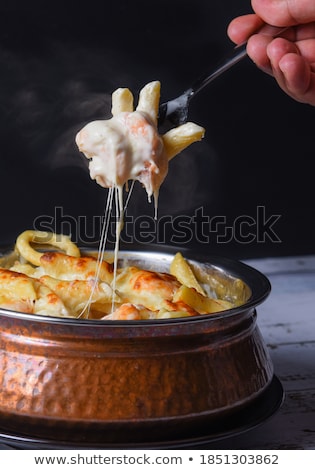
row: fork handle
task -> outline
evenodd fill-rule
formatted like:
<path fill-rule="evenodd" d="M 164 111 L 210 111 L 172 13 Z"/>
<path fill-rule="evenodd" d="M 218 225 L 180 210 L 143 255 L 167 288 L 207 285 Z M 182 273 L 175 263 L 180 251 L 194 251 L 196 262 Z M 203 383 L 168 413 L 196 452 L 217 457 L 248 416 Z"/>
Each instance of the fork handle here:
<path fill-rule="evenodd" d="M 210 73 L 207 73 L 198 78 L 192 85 L 188 91 L 187 89 L 187 94 L 190 98 L 197 93 L 222 74 L 229 69 L 246 57 L 247 55 L 246 49 L 247 43 L 245 43 L 237 46 L 231 51 L 215 66 Z"/>
<path fill-rule="evenodd" d="M 215 79 L 228 70 L 247 56 L 247 41 L 235 47 L 225 55 L 221 61 L 209 72 L 199 77 L 185 93 L 189 100 L 190 99 Z M 274 38 L 280 35 L 289 28 L 280 28 L 265 24 L 258 30 L 256 34 L 259 33 L 267 34 L 274 37 Z"/>

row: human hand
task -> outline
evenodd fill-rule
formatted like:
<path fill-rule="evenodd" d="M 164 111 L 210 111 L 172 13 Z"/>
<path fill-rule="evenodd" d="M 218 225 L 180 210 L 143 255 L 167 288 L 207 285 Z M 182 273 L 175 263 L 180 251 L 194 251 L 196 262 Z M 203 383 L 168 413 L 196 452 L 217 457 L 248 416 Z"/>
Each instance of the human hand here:
<path fill-rule="evenodd" d="M 274 77 L 282 89 L 290 96 L 297 101 L 310 104 L 315 106 L 315 5 L 314 0 L 252 0 L 252 4 L 255 14 L 246 15 L 233 19 L 228 28 L 228 34 L 231 40 L 238 44 L 247 41 L 247 54 L 256 64 L 260 68 Z M 264 29 L 260 33 L 259 30 L 265 23 L 288 29 L 281 36 L 275 38 Z"/>

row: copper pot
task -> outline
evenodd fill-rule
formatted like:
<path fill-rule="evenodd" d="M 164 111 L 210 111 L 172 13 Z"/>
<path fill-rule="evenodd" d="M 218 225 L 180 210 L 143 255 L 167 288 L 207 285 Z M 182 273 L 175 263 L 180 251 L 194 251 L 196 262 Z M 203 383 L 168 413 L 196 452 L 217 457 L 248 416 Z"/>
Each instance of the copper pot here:
<path fill-rule="evenodd" d="M 212 423 L 250 404 L 265 391 L 273 378 L 273 366 L 256 321 L 256 308 L 270 293 L 270 283 L 263 274 L 240 262 L 220 258 L 192 255 L 188 251 L 185 255 L 214 276 L 225 283 L 228 291 L 235 287 L 235 278 L 241 278 L 247 286 L 245 303 L 241 306 L 221 313 L 188 318 L 137 322 L 64 319 L 0 310 L 0 417 L 11 430 L 21 429 L 22 424 L 34 435 L 78 441 L 94 441 L 101 438 L 109 442 L 139 441 L 171 437 L 176 429 L 187 430 L 205 423 Z M 122 260 L 148 268 L 164 271 L 173 257 L 168 253 L 133 251 L 121 253 Z"/>

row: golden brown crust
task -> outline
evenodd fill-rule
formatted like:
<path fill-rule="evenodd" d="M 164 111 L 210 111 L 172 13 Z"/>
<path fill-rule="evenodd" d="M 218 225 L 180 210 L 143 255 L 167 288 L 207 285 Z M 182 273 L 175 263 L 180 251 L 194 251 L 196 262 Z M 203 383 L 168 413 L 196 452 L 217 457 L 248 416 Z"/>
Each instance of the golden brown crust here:
<path fill-rule="evenodd" d="M 0 307 L 27 313 L 39 313 L 57 316 L 64 316 L 70 314 L 57 294 L 47 287 L 43 286 L 39 281 L 24 274 L 5 269 L 0 269 Z"/>
<path fill-rule="evenodd" d="M 196 276 L 188 261 L 179 253 L 175 255 L 170 266 L 170 273 L 157 272 L 134 266 L 119 268 L 115 277 L 113 262 L 102 261 L 90 255 L 82 256 L 74 256 L 57 251 L 37 252 L 39 256 L 39 265 L 32 264 L 19 255 L 18 247 L 13 255 L 1 260 L 4 268 L 0 268 L 0 307 L 21 312 L 65 317 L 117 320 L 137 320 L 174 318 L 219 312 L 233 307 L 232 303 L 207 296 L 200 283 L 200 276 Z"/>
<path fill-rule="evenodd" d="M 136 267 L 127 267 L 122 270 L 117 277 L 116 284 L 117 291 L 123 302 L 129 302 L 142 305 L 149 309 L 154 311 L 159 310 L 164 307 L 165 300 L 171 300 L 176 291 L 180 286 L 180 284 L 173 275 L 143 270 Z"/>
<path fill-rule="evenodd" d="M 97 269 L 99 269 L 99 279 L 104 282 L 111 283 L 113 278 L 113 265 L 104 261 L 101 264 L 99 268 L 98 266 L 97 259 L 91 256 L 85 256 L 75 257 L 57 252 L 49 252 L 42 254 L 40 260 L 40 265 L 46 274 L 58 279 L 69 280 L 85 280 L 94 279 Z"/>

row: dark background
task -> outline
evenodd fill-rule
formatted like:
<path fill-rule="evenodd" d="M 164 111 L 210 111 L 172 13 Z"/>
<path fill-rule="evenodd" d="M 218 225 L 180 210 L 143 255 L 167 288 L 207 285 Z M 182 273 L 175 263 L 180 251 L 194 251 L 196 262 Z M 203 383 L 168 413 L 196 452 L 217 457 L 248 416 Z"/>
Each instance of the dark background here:
<path fill-rule="evenodd" d="M 0 96 L 1 178 L 0 193 L 1 215 L 1 245 L 12 244 L 19 232 L 29 228 L 42 228 L 47 221 L 57 231 L 71 232 L 75 241 L 88 243 L 99 239 L 99 221 L 103 213 L 106 191 L 89 178 L 86 165 L 74 144 L 75 134 L 87 121 L 110 117 L 111 94 L 117 87 L 129 87 L 136 95 L 147 82 L 158 79 L 162 85 L 162 100 L 175 97 L 233 46 L 226 34 L 226 29 L 233 16 L 251 12 L 249 0 L 225 0 L 93 1 L 88 2 L 70 1 L 59 4 L 55 2 L 0 2 Z M 174 222 L 160 224 L 155 235 L 151 233 L 153 206 L 147 203 L 144 190 L 137 186 L 127 214 L 136 222 L 135 240 L 142 243 L 179 244 L 237 258 L 314 253 L 314 136 L 315 108 L 295 102 L 285 95 L 270 77 L 260 72 L 250 60 L 246 59 L 197 96 L 191 107 L 189 118 L 206 128 L 206 138 L 172 161 L 168 176 L 160 193 L 159 220 Z"/>

